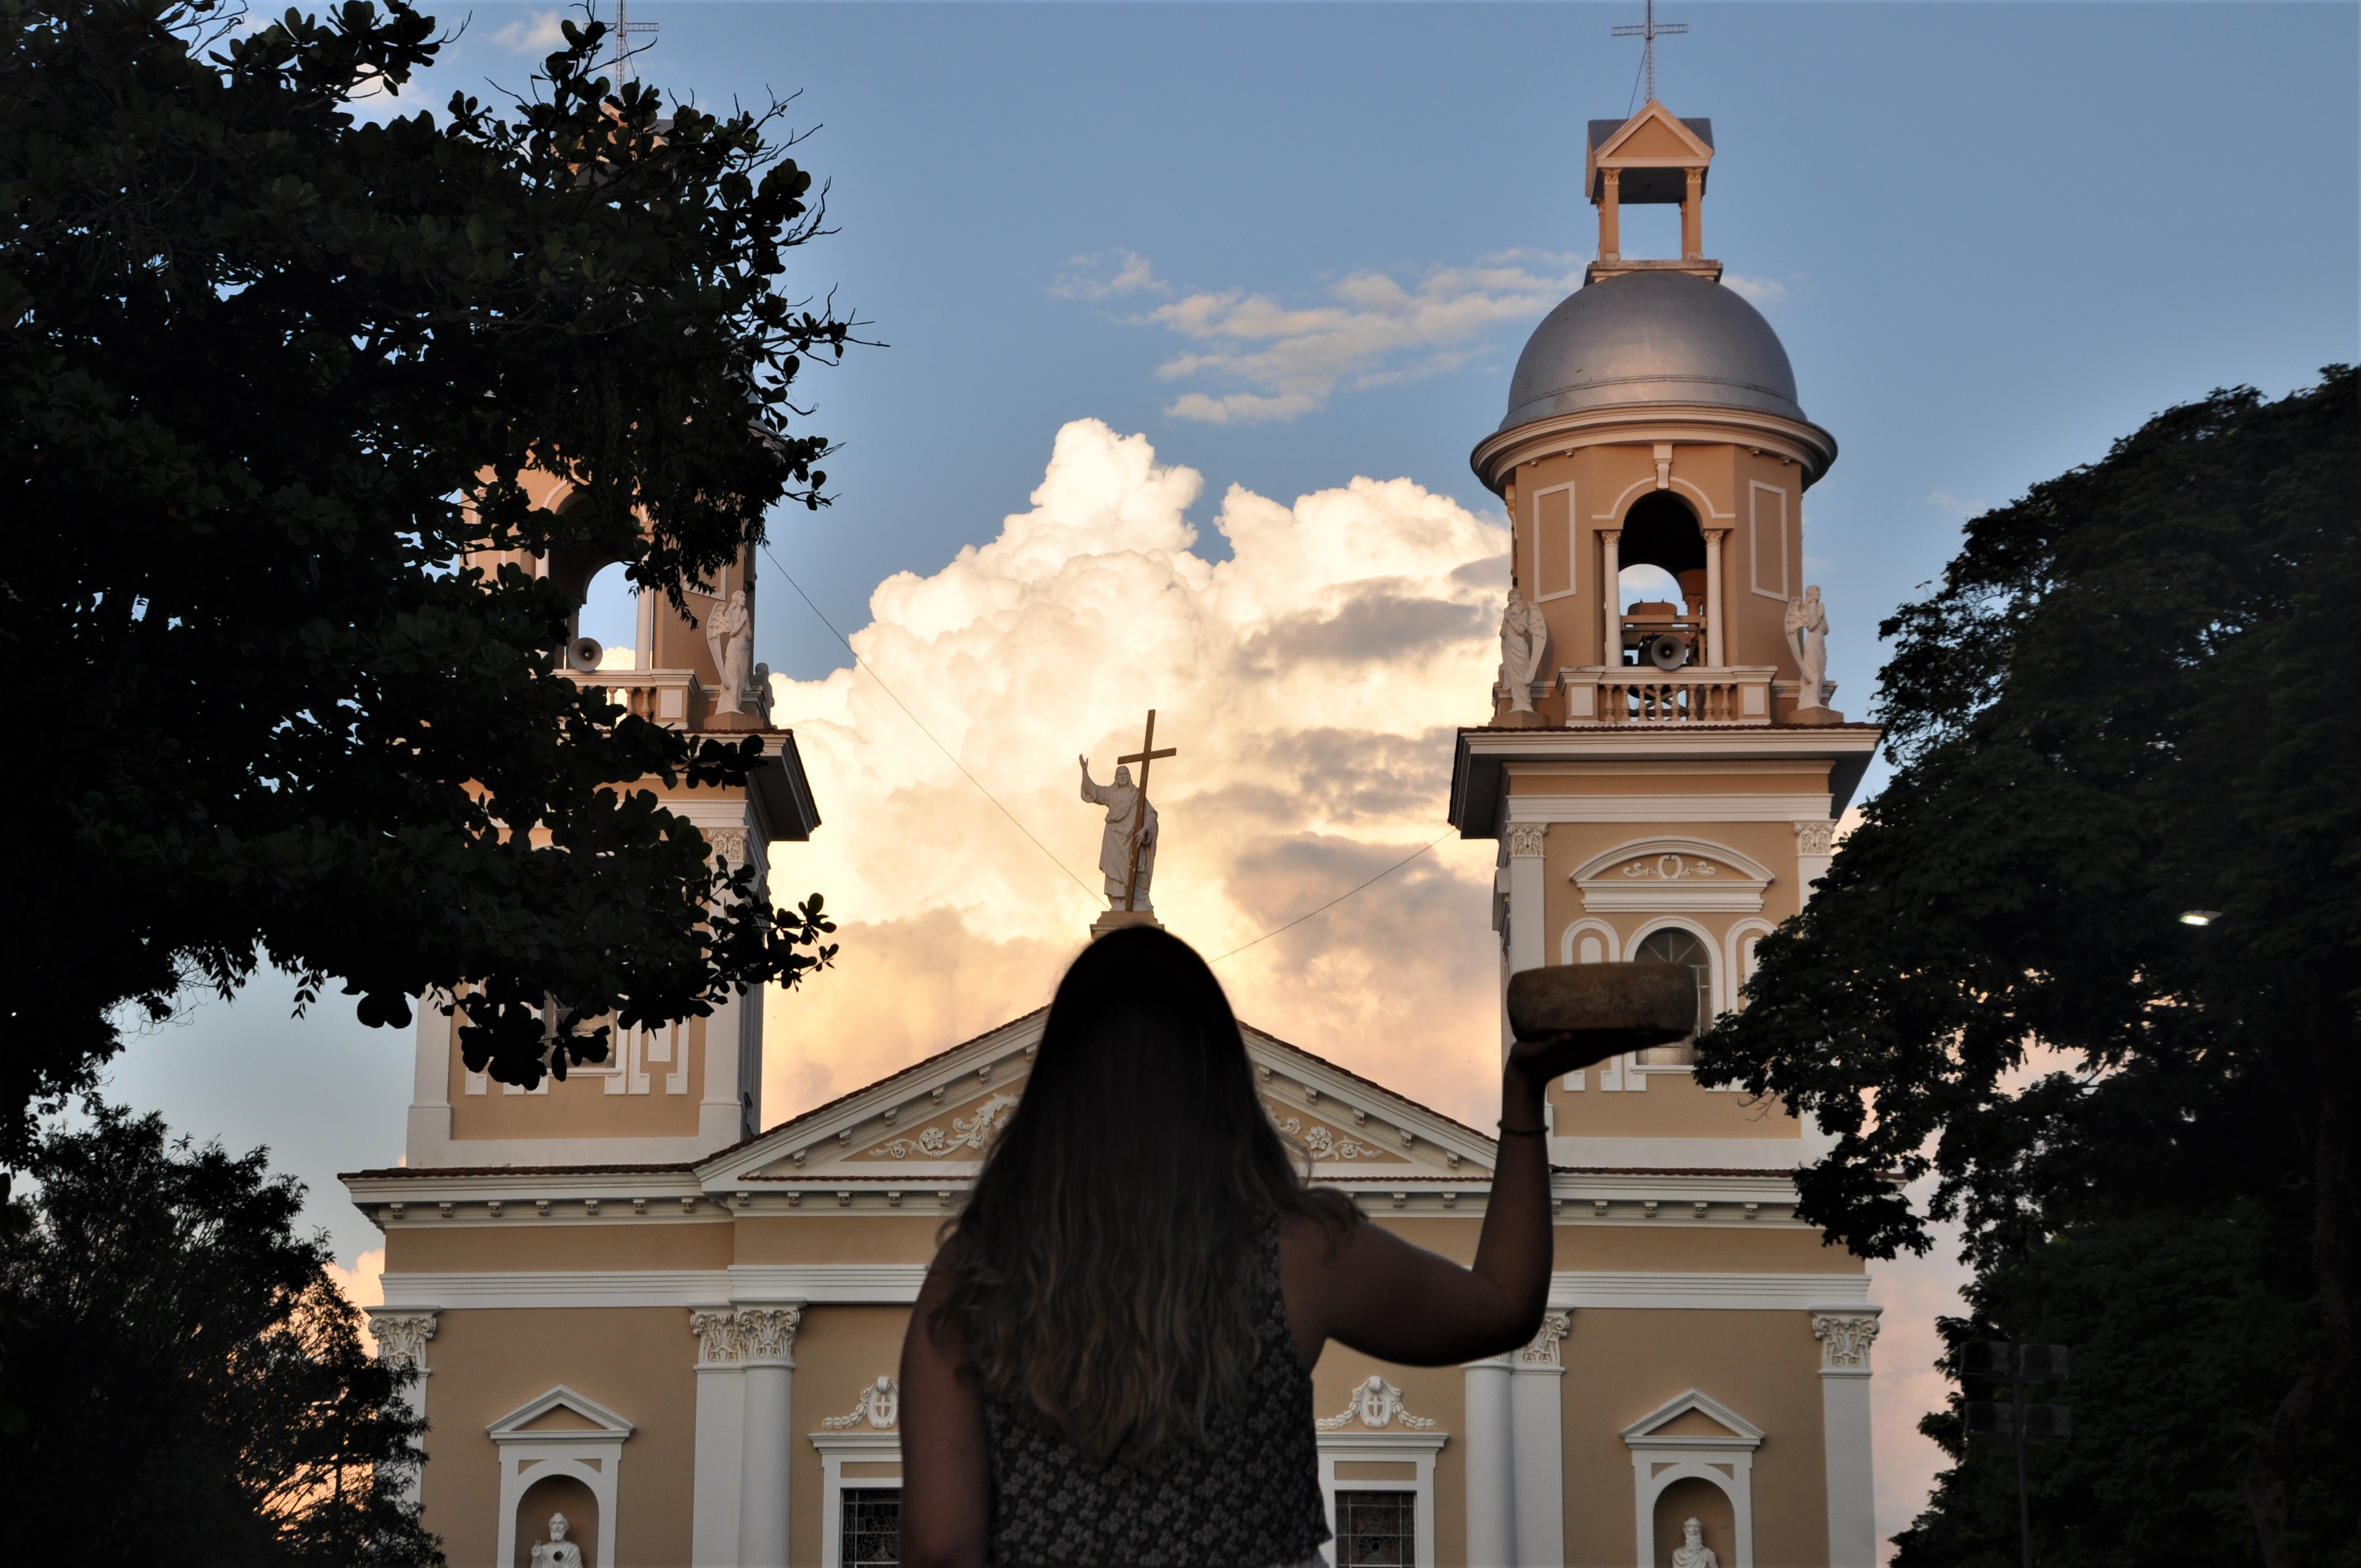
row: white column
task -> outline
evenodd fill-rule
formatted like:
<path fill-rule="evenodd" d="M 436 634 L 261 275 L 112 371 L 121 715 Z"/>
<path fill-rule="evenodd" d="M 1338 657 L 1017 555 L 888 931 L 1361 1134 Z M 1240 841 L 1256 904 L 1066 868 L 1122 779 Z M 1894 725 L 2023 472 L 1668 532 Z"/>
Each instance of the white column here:
<path fill-rule="evenodd" d="M 1510 1388 L 1516 1563 L 1522 1568 L 1562 1568 L 1565 1562 L 1562 1383 L 1564 1372 L 1560 1345 L 1571 1323 L 1567 1311 L 1549 1311 L 1534 1341 L 1515 1354 Z"/>
<path fill-rule="evenodd" d="M 1467 1562 L 1469 1568 L 1515 1568 L 1517 1563 L 1513 1433 L 1510 1358 L 1505 1356 L 1465 1365 Z"/>
<path fill-rule="evenodd" d="M 1877 1554 L 1872 1440 L 1870 1348 L 1879 1330 L 1877 1308 L 1847 1307 L 1813 1310 L 1812 1331 L 1822 1344 L 1823 1417 L 1830 1568 L 1875 1568 Z"/>
<path fill-rule="evenodd" d="M 698 1340 L 693 1472 L 691 1561 L 694 1568 L 735 1568 L 739 1562 L 741 1479 L 743 1469 L 744 1388 L 738 1315 L 725 1306 L 692 1310 L 689 1325 Z"/>
<path fill-rule="evenodd" d="M 801 1305 L 740 1307 L 738 1313 L 743 1337 L 744 1396 L 740 1503 L 740 1562 L 743 1568 L 786 1568 L 788 1560 L 789 1477 L 793 1342 L 803 1314 Z"/>
<path fill-rule="evenodd" d="M 1729 529 L 1708 529 L 1703 532 L 1707 546 L 1707 579 L 1708 665 L 1713 668 L 1726 668 L 1723 597 L 1723 566 L 1724 544 L 1730 532 Z"/>
<path fill-rule="evenodd" d="M 1622 663 L 1620 593 L 1620 530 L 1607 530 L 1599 532 L 1602 554 L 1601 592 L 1602 599 L 1602 664 L 1611 670 Z"/>
<path fill-rule="evenodd" d="M 390 1308 L 379 1306 L 365 1309 L 380 1363 L 394 1370 L 413 1369 L 416 1375 L 397 1396 L 412 1416 L 423 1420 L 426 1411 L 427 1343 L 435 1334 L 439 1308 Z M 401 1465 L 399 1492 L 401 1500 L 413 1503 L 418 1498 L 422 1479 L 419 1465 Z"/>
<path fill-rule="evenodd" d="M 432 991 L 417 998 L 413 1098 L 408 1112 L 405 1155 L 411 1165 L 444 1163 L 453 1129 L 448 1081 L 455 1054 L 451 1018 L 438 1010 L 444 993 Z"/>
<path fill-rule="evenodd" d="M 711 1148 L 723 1148 L 739 1142 L 744 1135 L 745 1108 L 741 1100 L 741 1009 L 760 1004 L 763 994 L 759 990 L 747 996 L 729 995 L 705 1021 L 705 1089 L 699 1108 L 698 1138 Z"/>

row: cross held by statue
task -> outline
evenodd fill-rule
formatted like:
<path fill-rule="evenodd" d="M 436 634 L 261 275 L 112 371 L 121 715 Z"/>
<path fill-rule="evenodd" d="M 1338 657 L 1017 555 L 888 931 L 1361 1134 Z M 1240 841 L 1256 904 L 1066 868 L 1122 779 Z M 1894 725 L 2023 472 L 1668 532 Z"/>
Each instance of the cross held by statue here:
<path fill-rule="evenodd" d="M 1148 819 L 1149 773 L 1155 760 L 1178 755 L 1175 747 L 1159 750 L 1154 747 L 1156 710 L 1148 711 L 1141 751 L 1117 758 L 1118 764 L 1138 763 L 1139 767 L 1137 784 L 1140 803 L 1130 843 L 1124 907 L 1128 912 L 1135 908 L 1142 840 Z"/>

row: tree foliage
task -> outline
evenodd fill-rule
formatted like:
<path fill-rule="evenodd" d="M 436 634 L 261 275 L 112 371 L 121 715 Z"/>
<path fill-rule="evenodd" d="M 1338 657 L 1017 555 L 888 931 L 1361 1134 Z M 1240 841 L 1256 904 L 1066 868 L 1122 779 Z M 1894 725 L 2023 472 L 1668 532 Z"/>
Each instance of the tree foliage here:
<path fill-rule="evenodd" d="M 2267 1563 L 2279 1563 L 2312 1438 L 2354 1402 L 2353 1138 L 2361 993 L 2361 423 L 2353 369 L 2332 367 L 2320 385 L 2273 403 L 2241 389 L 2165 412 L 2107 454 L 1972 521 L 1938 590 L 1880 628 L 1895 644 L 1879 699 L 1898 769 L 1846 841 L 1805 913 L 1763 942 L 1747 1007 L 1702 1039 L 1702 1075 L 1777 1097 L 1835 1135 L 1834 1148 L 1800 1176 L 1805 1214 L 1866 1256 L 1929 1245 L 1901 1185 L 1932 1172 L 1934 1217 L 1960 1219 L 1978 1266 L 1993 1269 L 2080 1224 L 2249 1203 L 2255 1223 L 2301 1259 L 2274 1287 L 2317 1318 L 2320 1333 L 2268 1347 L 2281 1376 L 2239 1473 Z"/>
<path fill-rule="evenodd" d="M 0 1394 L 10 1418 L 0 1425 L 0 1554 L 11 1563 L 153 1563 L 225 1568 L 305 1564 L 341 1568 L 441 1564 L 443 1556 L 394 1483 L 396 1466 L 417 1456 L 421 1425 L 396 1397 L 407 1377 L 372 1358 L 359 1337 L 360 1317 L 326 1273 L 327 1245 L 294 1234 L 304 1190 L 291 1178 L 269 1176 L 265 1150 L 233 1159 L 219 1147 L 171 1140 L 160 1119 L 99 1107 L 90 1127 L 41 1136 L 26 1161 L 38 1195 L 12 1201 L 0 1225 Z"/>
<path fill-rule="evenodd" d="M 783 291 L 795 249 L 822 233 L 819 196 L 764 114 L 709 115 L 598 74 L 603 27 L 569 24 L 526 100 L 360 120 L 353 98 L 409 89 L 442 47 L 434 22 L 401 0 L 357 0 L 248 29 L 209 0 L 0 0 L 0 450 L 16 520 L 0 569 L 0 640 L 39 728 L 4 786 L 17 844 L 0 877 L 0 982 L 11 998 L 0 1065 L 0 1155 L 24 1143 L 27 1104 L 74 1092 L 118 1043 L 114 1019 L 126 1003 L 162 1017 L 186 984 L 234 990 L 262 959 L 358 994 L 364 1022 L 405 1022 L 412 996 L 472 981 L 462 1041 L 469 1065 L 517 1083 L 603 1055 L 604 1030 L 580 1021 L 547 1053 L 543 1008 L 628 1026 L 706 1013 L 734 989 L 796 978 L 825 957 L 818 904 L 774 912 L 748 867 L 714 869 L 698 832 L 634 784 L 737 785 L 759 762 L 752 743 L 692 742 L 614 708 L 555 668 L 572 603 L 550 579 L 457 569 L 467 553 L 520 549 L 581 563 L 624 560 L 635 583 L 679 597 L 762 539 L 766 507 L 822 502 L 824 438 L 805 432 L 790 390 L 810 356 L 840 356 L 849 323 Z M 519 477 L 530 466 L 565 477 L 576 495 L 560 512 L 532 507 Z"/>
<path fill-rule="evenodd" d="M 2073 1410 L 2073 1441 L 2029 1450 L 2027 1466 L 2036 1561 L 2047 1568 L 2235 1568 L 2262 1562 L 2243 1480 L 2285 1388 L 2287 1362 L 2321 1354 L 2319 1314 L 2308 1310 L 2303 1246 L 2257 1204 L 2243 1201 L 2203 1211 L 2151 1211 L 2080 1223 L 1986 1268 L 1968 1288 L 1971 1316 L 1941 1322 L 1954 1356 L 1963 1340 L 2001 1338 L 2070 1345 L 2071 1378 L 2026 1388 L 2026 1402 L 2063 1402 Z M 2005 1442 L 1964 1443 L 1960 1394 L 1920 1425 L 1953 1460 L 1917 1524 L 1899 1536 L 1894 1568 L 2016 1568 L 2020 1562 L 2015 1453 Z M 2301 1460 L 2286 1551 L 2300 1563 L 2353 1563 L 2357 1499 L 2339 1484 L 2334 1439 L 2318 1433 Z M 2008 1399 L 2007 1387 L 1977 1382 L 1974 1398 Z"/>

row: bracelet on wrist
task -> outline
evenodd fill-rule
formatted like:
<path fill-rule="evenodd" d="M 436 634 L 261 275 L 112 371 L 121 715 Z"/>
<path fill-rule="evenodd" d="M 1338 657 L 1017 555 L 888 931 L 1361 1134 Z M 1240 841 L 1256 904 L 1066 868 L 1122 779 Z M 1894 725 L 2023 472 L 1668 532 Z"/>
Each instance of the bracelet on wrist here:
<path fill-rule="evenodd" d="M 1544 1126 L 1526 1127 L 1510 1127 L 1503 1122 L 1499 1122 L 1495 1124 L 1503 1135 L 1519 1135 L 1540 1136 L 1544 1135 L 1547 1130 Z"/>

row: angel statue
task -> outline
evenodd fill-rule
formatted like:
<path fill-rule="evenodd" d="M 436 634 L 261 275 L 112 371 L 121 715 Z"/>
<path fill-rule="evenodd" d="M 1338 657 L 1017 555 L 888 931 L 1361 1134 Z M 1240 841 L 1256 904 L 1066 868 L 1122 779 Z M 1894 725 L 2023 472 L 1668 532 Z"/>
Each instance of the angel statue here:
<path fill-rule="evenodd" d="M 718 609 L 707 619 L 706 636 L 720 685 L 713 704 L 717 712 L 740 713 L 750 673 L 752 620 L 745 588 L 733 589 L 725 607 Z"/>
<path fill-rule="evenodd" d="M 1821 591 L 1817 585 L 1807 587 L 1802 596 L 1790 599 L 1784 617 L 1785 638 L 1798 665 L 1800 688 L 1796 706 L 1800 709 L 1821 708 L 1824 705 L 1827 620 L 1821 601 Z"/>
<path fill-rule="evenodd" d="M 1510 696 L 1511 713 L 1534 713 L 1531 687 L 1543 667 L 1546 651 L 1548 630 L 1542 613 L 1512 587 L 1505 603 L 1500 634 L 1502 655 L 1499 678 Z"/>

